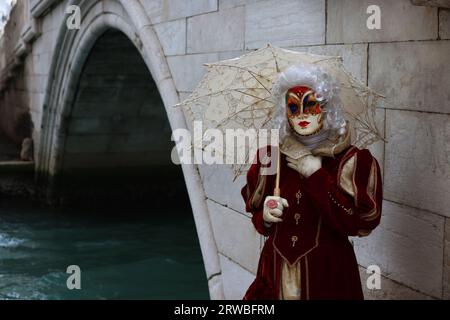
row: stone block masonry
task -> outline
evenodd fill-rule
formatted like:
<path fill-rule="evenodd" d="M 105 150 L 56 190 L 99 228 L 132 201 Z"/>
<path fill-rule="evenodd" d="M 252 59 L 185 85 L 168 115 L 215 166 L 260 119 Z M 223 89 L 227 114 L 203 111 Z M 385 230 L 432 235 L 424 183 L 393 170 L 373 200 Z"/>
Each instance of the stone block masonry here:
<path fill-rule="evenodd" d="M 67 149 L 35 159 L 49 159 L 50 164 L 67 152 L 72 155 L 66 164 L 84 168 L 94 161 L 126 164 L 130 158 L 141 164 L 155 158 L 141 147 L 162 139 L 146 136 L 146 123 L 158 122 L 153 106 L 157 105 L 160 94 L 173 129 L 190 125 L 182 111 L 171 106 L 193 91 L 205 72 L 202 64 L 235 57 L 270 43 L 277 46 L 310 53 L 342 56 L 346 67 L 358 78 L 388 98 L 389 102 L 377 110 L 377 116 L 388 143 L 378 143 L 370 148 L 383 168 L 384 200 L 382 224 L 368 238 L 354 239 L 366 299 L 450 299 L 449 199 L 450 185 L 450 13 L 447 0 L 327 0 L 103 0 L 86 10 L 84 29 L 71 35 L 64 33 L 65 11 L 68 1 L 34 0 L 18 9 L 9 41 L 0 46 L 0 88 L 6 97 L 20 97 L 21 104 L 5 106 L 7 98 L 0 99 L 0 123 L 4 132 L 17 113 L 29 113 L 34 125 L 33 132 L 37 154 L 49 152 L 44 139 L 57 135 L 61 126 L 68 130 Z M 235 179 L 227 166 L 184 167 L 212 297 L 240 299 L 254 276 L 263 239 L 256 234 L 240 195 L 240 189 L 245 183 L 245 176 Z M 85 85 L 70 116 L 56 107 L 68 99 L 67 78 L 54 76 L 74 73 L 83 66 L 72 65 L 75 56 L 88 55 L 103 32 L 117 29 L 132 41 L 144 60 L 137 71 L 129 62 L 123 70 L 132 87 L 119 79 L 103 82 L 94 76 L 83 79 Z M 382 273 L 382 290 L 367 290 L 365 268 L 372 264 L 378 264 Z M 366 27 L 368 5 L 376 5 L 380 8 L 381 30 L 371 30 Z M 62 122 L 48 123 L 49 107 L 65 115 Z M 144 90 L 146 66 L 155 82 L 155 90 Z M 108 155 L 109 141 L 117 141 L 117 152 Z M 104 57 L 117 56 L 116 62 L 121 60 L 120 54 L 111 49 Z M 97 65 L 95 70 L 109 71 L 112 64 Z M 14 72 L 6 67 L 8 61 L 18 61 Z M 69 40 L 79 41 L 70 50 L 65 47 Z M 122 95 L 121 103 L 114 103 L 113 94 Z M 121 124 L 115 135 L 109 135 L 117 123 Z M 55 96 L 59 97 L 58 103 L 46 105 Z M 122 60 L 130 62 L 130 57 L 123 55 Z M 81 31 L 88 35 L 84 43 Z M 23 36 L 18 30 L 28 30 Z"/>

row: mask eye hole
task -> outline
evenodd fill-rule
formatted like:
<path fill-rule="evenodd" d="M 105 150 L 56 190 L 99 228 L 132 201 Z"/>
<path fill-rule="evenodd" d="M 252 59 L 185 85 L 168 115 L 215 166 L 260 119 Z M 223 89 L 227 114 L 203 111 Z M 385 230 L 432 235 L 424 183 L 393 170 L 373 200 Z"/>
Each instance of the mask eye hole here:
<path fill-rule="evenodd" d="M 307 115 L 308 114 L 316 115 L 322 112 L 320 105 L 319 105 L 316 103 L 315 103 L 311 105 L 308 104 L 307 108 L 306 106 L 304 111 Z"/>
<path fill-rule="evenodd" d="M 316 112 L 316 107 L 317 103 L 314 101 L 308 101 L 304 107 L 304 113 L 309 114 L 315 114 Z"/>
<path fill-rule="evenodd" d="M 294 103 L 289 103 L 289 105 L 288 106 L 291 113 L 294 114 L 298 111 L 298 106 Z"/>

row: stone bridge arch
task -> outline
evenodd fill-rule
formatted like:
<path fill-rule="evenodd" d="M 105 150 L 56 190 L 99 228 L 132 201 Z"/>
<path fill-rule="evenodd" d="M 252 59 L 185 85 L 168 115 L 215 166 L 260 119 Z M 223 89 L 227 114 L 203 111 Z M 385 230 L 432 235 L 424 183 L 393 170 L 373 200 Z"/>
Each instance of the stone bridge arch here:
<path fill-rule="evenodd" d="M 100 37 L 109 30 L 116 30 L 124 34 L 134 45 L 139 52 L 156 85 L 164 105 L 171 128 L 186 128 L 186 122 L 182 110 L 171 106 L 180 101 L 160 43 L 153 29 L 151 21 L 137 0 L 110 0 L 106 1 L 78 0 L 73 0 L 67 3 L 77 5 L 81 8 L 82 18 L 81 28 L 77 30 L 69 30 L 64 22 L 59 28 L 58 37 L 56 41 L 57 54 L 52 62 L 43 108 L 41 136 L 39 142 L 36 162 L 37 178 L 47 197 L 52 198 L 57 183 L 58 175 L 62 168 L 69 117 L 76 97 L 76 93 L 85 63 L 92 49 Z M 223 299 L 222 278 L 217 247 L 214 238 L 205 198 L 204 192 L 198 173 L 192 165 L 182 165 L 183 173 L 190 200 L 202 252 L 211 299 Z"/>

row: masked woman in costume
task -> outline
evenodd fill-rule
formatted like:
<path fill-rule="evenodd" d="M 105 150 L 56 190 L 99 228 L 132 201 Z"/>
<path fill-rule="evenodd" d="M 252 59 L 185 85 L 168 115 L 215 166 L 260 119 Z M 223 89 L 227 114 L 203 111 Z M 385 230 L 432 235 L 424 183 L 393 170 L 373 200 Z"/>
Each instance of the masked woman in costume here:
<path fill-rule="evenodd" d="M 379 164 L 367 149 L 360 149 L 351 145 L 349 122 L 345 121 L 339 97 L 339 89 L 333 79 L 319 67 L 310 65 L 292 67 L 281 73 L 273 88 L 273 95 L 277 102 L 277 109 L 273 119 L 274 125 L 280 128 L 280 197 L 272 195 L 275 185 L 275 175 L 266 175 L 264 171 L 274 152 L 279 152 L 273 147 L 267 152 L 259 152 L 247 175 L 247 184 L 242 190 L 247 212 L 251 212 L 253 225 L 259 233 L 267 237 L 259 262 L 256 278 L 244 296 L 244 300 L 265 299 L 301 300 L 316 299 L 363 299 L 360 277 L 354 251 L 348 236 L 367 236 L 380 223 L 382 198 L 382 183 Z"/>

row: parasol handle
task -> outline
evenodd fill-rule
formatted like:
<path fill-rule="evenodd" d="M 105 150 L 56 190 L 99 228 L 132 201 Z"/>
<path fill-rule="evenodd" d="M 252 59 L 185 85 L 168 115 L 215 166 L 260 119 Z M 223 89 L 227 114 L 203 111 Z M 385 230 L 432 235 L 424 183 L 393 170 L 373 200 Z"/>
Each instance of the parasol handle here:
<path fill-rule="evenodd" d="M 280 182 L 280 157 L 281 159 L 280 151 L 280 147 L 278 147 L 277 156 L 277 164 L 276 178 L 274 192 L 274 196 L 280 197 L 281 193 L 280 186 L 279 188 Z"/>
<path fill-rule="evenodd" d="M 274 193 L 273 191 L 274 195 L 275 196 L 280 197 L 280 189 L 278 188 L 274 188 Z"/>

